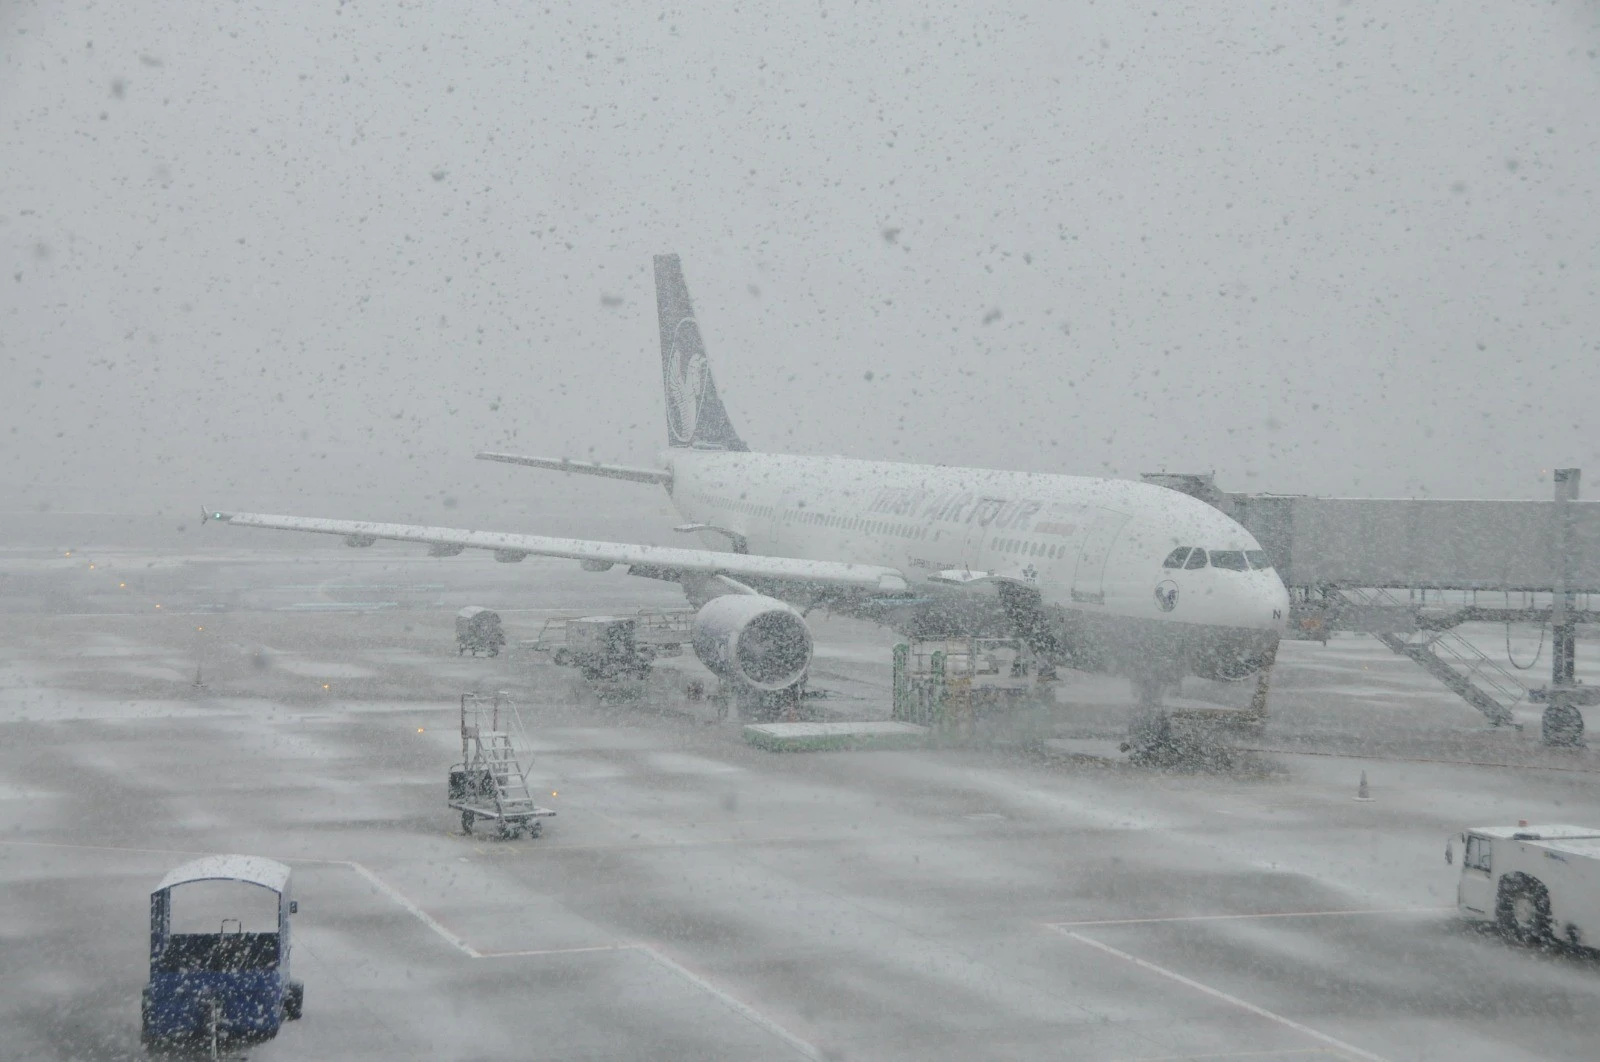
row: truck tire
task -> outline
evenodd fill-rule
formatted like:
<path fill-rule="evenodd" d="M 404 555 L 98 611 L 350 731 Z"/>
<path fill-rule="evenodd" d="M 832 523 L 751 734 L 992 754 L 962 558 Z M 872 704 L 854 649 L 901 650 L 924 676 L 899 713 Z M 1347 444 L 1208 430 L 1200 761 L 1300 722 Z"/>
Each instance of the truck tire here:
<path fill-rule="evenodd" d="M 552 658 L 552 662 L 558 666 L 568 666 L 571 662 L 571 654 L 565 648 L 555 649 Z"/>
<path fill-rule="evenodd" d="M 1513 872 L 1502 877 L 1499 884 L 1496 902 L 1496 921 L 1502 931 L 1509 937 L 1521 943 L 1541 945 L 1551 941 L 1551 910 L 1548 891 L 1544 885 L 1535 878 L 1520 872 Z"/>
<path fill-rule="evenodd" d="M 298 1020 L 302 1017 L 303 1009 L 304 987 L 303 982 L 291 981 L 285 986 L 283 1001 L 283 1015 L 285 1019 L 291 1021 Z"/>
<path fill-rule="evenodd" d="M 1574 748 L 1584 746 L 1584 721 L 1579 709 L 1569 704 L 1550 704 L 1544 708 L 1541 721 L 1541 734 L 1543 743 L 1550 746 Z"/>

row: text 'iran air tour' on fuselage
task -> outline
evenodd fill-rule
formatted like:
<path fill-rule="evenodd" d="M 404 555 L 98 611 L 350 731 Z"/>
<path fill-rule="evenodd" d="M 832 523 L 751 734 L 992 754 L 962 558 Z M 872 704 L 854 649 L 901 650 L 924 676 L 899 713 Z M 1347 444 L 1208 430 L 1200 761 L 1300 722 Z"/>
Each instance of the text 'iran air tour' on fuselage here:
<path fill-rule="evenodd" d="M 802 679 L 812 649 L 802 616 L 791 606 L 824 607 L 879 620 L 914 634 L 1015 632 L 1054 664 L 1128 674 L 1146 694 L 1187 674 L 1236 679 L 1269 664 L 1284 625 L 1288 593 L 1245 528 L 1197 499 L 1159 486 L 1123 480 L 751 452 L 736 432 L 718 394 L 677 256 L 654 259 L 669 447 L 653 469 L 494 453 L 478 454 L 482 459 L 661 485 L 707 548 L 693 549 L 425 526 L 217 511 L 207 517 L 237 525 L 336 534 L 355 547 L 385 539 L 427 544 L 436 556 L 484 548 L 504 562 L 535 555 L 576 559 L 593 571 L 623 564 L 631 574 L 678 581 L 699 610 L 695 651 L 718 675 L 758 688 L 773 689 Z M 730 594 L 756 598 L 739 604 L 715 601 Z"/>

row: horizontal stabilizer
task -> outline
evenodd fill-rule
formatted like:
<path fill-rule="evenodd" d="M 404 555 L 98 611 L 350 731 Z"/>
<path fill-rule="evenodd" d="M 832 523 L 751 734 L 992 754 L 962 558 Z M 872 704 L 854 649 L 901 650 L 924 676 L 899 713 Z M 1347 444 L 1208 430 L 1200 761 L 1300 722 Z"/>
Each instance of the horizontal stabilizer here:
<path fill-rule="evenodd" d="M 570 473 L 576 473 L 670 486 L 672 479 L 671 473 L 661 470 L 591 462 L 581 462 L 568 459 L 518 455 L 494 452 L 481 452 L 475 455 L 480 460 L 495 461 Z"/>

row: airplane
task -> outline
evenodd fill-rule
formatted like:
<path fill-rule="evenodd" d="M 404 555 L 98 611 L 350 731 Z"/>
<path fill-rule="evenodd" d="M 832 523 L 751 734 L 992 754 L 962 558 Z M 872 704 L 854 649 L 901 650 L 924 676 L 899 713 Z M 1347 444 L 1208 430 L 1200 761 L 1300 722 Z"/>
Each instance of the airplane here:
<path fill-rule="evenodd" d="M 703 548 L 666 547 L 499 532 L 212 510 L 205 517 L 235 526 L 335 534 L 357 548 L 385 540 L 425 544 L 436 557 L 482 548 L 504 563 L 539 556 L 574 559 L 593 572 L 623 565 L 630 574 L 679 582 L 695 608 L 693 643 L 698 657 L 719 677 L 749 692 L 797 690 L 811 663 L 812 639 L 804 614 L 818 607 L 877 620 L 904 632 L 989 633 L 1002 629 L 1023 638 L 1048 665 L 1125 675 L 1132 681 L 1141 711 L 1132 730 L 1137 741 L 1161 735 L 1162 691 L 1187 675 L 1234 680 L 1270 670 L 1289 609 L 1287 590 L 1259 544 L 1245 528 L 1205 502 L 1165 487 L 1127 480 L 755 452 L 739 436 L 717 390 L 678 256 L 654 257 L 668 446 L 651 468 L 492 452 L 476 454 L 483 460 L 660 485 L 686 522 L 675 530 L 699 535 Z"/>

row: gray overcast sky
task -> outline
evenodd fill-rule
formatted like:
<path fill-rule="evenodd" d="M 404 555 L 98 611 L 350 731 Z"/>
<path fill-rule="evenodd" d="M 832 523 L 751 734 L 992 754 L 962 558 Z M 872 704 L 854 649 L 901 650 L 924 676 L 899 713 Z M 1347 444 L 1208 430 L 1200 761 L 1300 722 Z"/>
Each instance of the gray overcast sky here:
<path fill-rule="evenodd" d="M 1600 439 L 1589 411 L 1600 396 L 1600 16 L 1594 3 L 1311 3 L 767 5 L 10 3 L 0 7 L 0 406 L 0 509 L 92 507 L 135 511 L 288 506 L 315 515 L 448 517 L 556 529 L 639 497 L 636 487 L 571 483 L 470 460 L 479 446 L 644 463 L 665 443 L 649 255 L 680 251 L 726 404 L 753 448 L 1097 474 L 1214 469 L 1227 488 L 1375 495 L 1548 496 L 1538 472 L 1556 461 L 1588 466 L 1600 491 Z"/>

